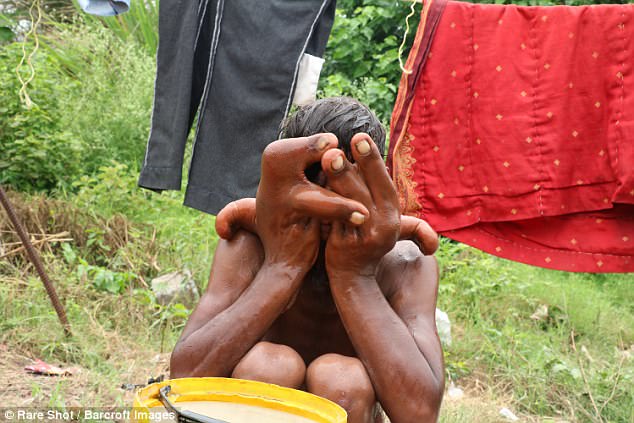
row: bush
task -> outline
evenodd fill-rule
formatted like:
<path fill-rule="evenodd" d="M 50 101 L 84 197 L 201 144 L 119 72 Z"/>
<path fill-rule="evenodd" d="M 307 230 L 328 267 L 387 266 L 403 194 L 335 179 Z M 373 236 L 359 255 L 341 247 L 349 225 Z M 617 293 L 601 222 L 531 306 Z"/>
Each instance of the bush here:
<path fill-rule="evenodd" d="M 0 183 L 11 185 L 22 191 L 50 191 L 57 188 L 72 189 L 71 183 L 84 175 L 90 175 L 112 160 L 127 164 L 134 170 L 142 159 L 149 131 L 154 73 L 154 59 L 135 43 L 125 43 L 102 25 L 72 25 L 59 24 L 53 33 L 41 37 L 46 39 L 34 59 L 35 78 L 28 87 L 28 93 L 34 103 L 33 108 L 26 108 L 19 100 L 20 83 L 14 71 L 22 56 L 22 44 L 14 43 L 3 47 L 0 52 Z"/>
<path fill-rule="evenodd" d="M 398 50 L 406 31 L 406 17 L 410 12 L 409 1 L 385 0 L 338 0 L 337 5 L 336 18 L 326 51 L 324 69 L 320 83 L 320 97 L 346 95 L 356 98 L 369 106 L 387 127 L 389 123 L 401 75 Z M 558 4 L 576 5 L 606 3 L 621 3 L 621 0 L 471 0 L 475 3 L 485 3 L 535 5 L 544 6 Z M 414 14 L 409 20 L 409 31 L 402 58 L 405 64 L 419 22 L 421 6 L 417 3 Z"/>
<path fill-rule="evenodd" d="M 109 219 L 122 214 L 136 225 L 151 225 L 155 230 L 149 233 L 145 232 L 142 236 L 155 240 L 158 246 L 155 256 L 140 267 L 153 266 L 154 270 L 150 273 L 139 271 L 135 272 L 149 276 L 154 276 L 154 272 L 159 270 L 157 263 L 160 263 L 160 271 L 165 272 L 186 269 L 190 270 L 203 288 L 209 273 L 210 258 L 215 248 L 218 238 L 213 229 L 213 218 L 196 210 L 182 206 L 182 193 L 173 191 L 156 194 L 146 190 L 139 189 L 136 184 L 138 174 L 122 164 L 113 162 L 108 166 L 103 166 L 92 176 L 83 176 L 74 183 L 75 193 L 67 196 L 68 200 L 82 209 Z M 88 234 L 88 239 L 94 239 L 92 246 L 101 251 L 101 236 L 97 230 Z M 96 263 L 113 269 L 112 263 Z"/>
<path fill-rule="evenodd" d="M 108 164 L 113 160 L 126 164 L 135 170 L 143 158 L 150 127 L 155 67 L 154 56 L 148 55 L 137 42 L 124 42 L 111 31 L 100 25 L 90 25 L 78 23 L 77 25 L 61 25 L 59 30 L 49 38 L 49 54 L 54 56 L 59 69 L 69 75 L 68 81 L 79 82 L 77 90 L 59 93 L 65 108 L 62 120 L 66 128 L 88 146 L 85 162 L 84 174 L 92 174 L 100 167 Z"/>
<path fill-rule="evenodd" d="M 77 82 L 66 80 L 57 73 L 54 66 L 47 57 L 37 56 L 33 65 L 36 69 L 36 77 L 29 89 L 29 94 L 35 104 L 29 110 L 21 103 L 18 95 L 21 85 L 16 75 L 15 70 L 22 55 L 21 45 L 11 44 L 0 49 L 0 128 L 0 184 L 9 184 L 22 191 L 41 190 L 50 190 L 61 185 L 68 185 L 79 171 L 81 164 L 81 154 L 84 149 L 82 141 L 65 129 L 61 121 L 64 107 L 58 94 L 62 86 L 70 91 L 76 90 Z"/>
<path fill-rule="evenodd" d="M 410 10 L 406 2 L 395 6 L 393 1 L 342 0 L 338 2 L 335 21 L 326 52 L 326 61 L 320 84 L 322 88 L 320 96 L 328 96 L 347 95 L 358 99 L 366 104 L 374 111 L 384 124 L 388 126 L 401 74 L 398 58 L 398 49 L 405 32 L 405 19 Z M 410 40 L 415 32 L 419 18 L 420 4 L 416 12 L 409 22 L 410 26 L 409 36 Z M 407 49 L 403 54 L 403 61 L 407 60 Z"/>
<path fill-rule="evenodd" d="M 634 367 L 629 358 L 634 336 L 634 317 L 631 312 L 631 285 L 634 281 L 633 275 L 602 275 L 562 272 L 532 267 L 491 256 L 462 244 L 443 239 L 437 257 L 442 271 L 439 292 L 439 307 L 448 313 L 454 324 L 453 345 L 444 351 L 447 373 L 453 381 L 471 374 L 482 383 L 493 385 L 513 394 L 518 410 L 539 415 L 557 415 L 564 418 L 572 411 L 572 421 L 630 421 L 634 398 L 631 394 L 634 383 Z M 534 312 L 541 307 L 546 312 L 539 316 Z M 598 411 L 594 408 L 593 403 L 598 404 Z"/>

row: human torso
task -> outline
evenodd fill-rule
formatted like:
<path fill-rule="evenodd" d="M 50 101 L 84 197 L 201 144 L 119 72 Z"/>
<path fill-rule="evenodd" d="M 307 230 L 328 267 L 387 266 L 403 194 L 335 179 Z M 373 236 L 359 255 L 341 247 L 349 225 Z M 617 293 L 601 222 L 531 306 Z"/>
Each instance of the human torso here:
<path fill-rule="evenodd" d="M 287 345 L 296 350 L 308 364 L 321 355 L 329 353 L 335 353 L 353 357 L 357 357 L 356 353 L 337 310 L 335 303 L 329 288 L 327 276 L 323 270 L 309 273 L 303 282 L 302 286 L 291 306 L 275 321 L 262 340 Z M 392 288 L 378 280 L 384 293 Z"/>

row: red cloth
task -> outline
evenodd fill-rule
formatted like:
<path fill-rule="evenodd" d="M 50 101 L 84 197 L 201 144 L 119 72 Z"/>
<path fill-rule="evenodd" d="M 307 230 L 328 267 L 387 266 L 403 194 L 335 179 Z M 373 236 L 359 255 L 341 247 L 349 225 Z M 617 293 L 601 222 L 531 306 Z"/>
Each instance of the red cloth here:
<path fill-rule="evenodd" d="M 505 258 L 539 266 L 570 271 L 605 272 L 634 272 L 634 5 L 527 7 L 448 2 L 433 37 L 433 21 L 426 6 L 407 66 L 414 67 L 412 75 L 403 75 L 392 120 L 389 164 L 400 195 L 403 212 L 426 219 L 441 234 Z M 432 38 L 431 47 L 423 41 Z M 425 51 L 431 51 L 425 63 Z"/>

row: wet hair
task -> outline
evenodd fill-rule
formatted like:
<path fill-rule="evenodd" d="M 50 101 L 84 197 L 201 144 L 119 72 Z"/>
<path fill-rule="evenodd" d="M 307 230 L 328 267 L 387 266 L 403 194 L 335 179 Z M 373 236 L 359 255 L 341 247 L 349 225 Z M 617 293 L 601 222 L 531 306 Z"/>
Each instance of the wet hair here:
<path fill-rule="evenodd" d="M 318 100 L 301 107 L 292 114 L 281 125 L 281 138 L 291 138 L 304 137 L 320 133 L 333 133 L 338 139 L 340 148 L 350 162 L 354 162 L 350 144 L 352 138 L 355 134 L 363 132 L 368 134 L 377 146 L 382 156 L 385 157 L 386 132 L 382 124 L 373 112 L 365 105 L 350 97 L 331 97 Z M 306 276 L 307 280 L 312 281 L 314 286 L 327 291 L 331 288 L 327 281 L 324 254 L 324 240 L 321 247 L 319 257 Z M 321 163 L 315 163 L 304 171 L 309 181 L 317 182 L 321 167 Z"/>
<path fill-rule="evenodd" d="M 347 97 L 331 97 L 318 100 L 300 108 L 282 123 L 281 132 L 281 138 L 290 138 L 303 137 L 326 132 L 335 134 L 339 141 L 339 148 L 343 150 L 349 161 L 354 162 L 351 152 L 350 141 L 355 134 L 363 132 L 368 134 L 378 147 L 383 157 L 385 152 L 386 132 L 380 121 L 368 107 L 353 98 Z"/>

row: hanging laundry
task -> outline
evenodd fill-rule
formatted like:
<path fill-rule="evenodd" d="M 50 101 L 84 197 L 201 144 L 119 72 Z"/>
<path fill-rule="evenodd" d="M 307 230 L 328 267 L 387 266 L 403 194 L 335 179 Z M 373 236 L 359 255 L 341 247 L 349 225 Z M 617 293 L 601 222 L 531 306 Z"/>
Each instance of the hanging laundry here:
<path fill-rule="evenodd" d="M 527 7 L 429 1 L 424 7 L 416 39 L 405 67 L 413 72 L 403 75 L 392 120 L 389 165 L 398 189 L 403 212 L 426 219 L 439 233 L 501 257 L 552 269 L 592 272 L 634 272 L 634 5 Z"/>
<path fill-rule="evenodd" d="M 334 18 L 335 0 L 323 0 L 255 2 L 251 0 L 214 0 L 188 1 L 162 0 L 159 9 L 159 41 L 152 127 L 138 185 L 153 190 L 180 189 L 186 140 L 197 111 L 198 119 L 184 204 L 214 215 L 228 203 L 239 198 L 255 196 L 260 174 L 260 157 L 267 144 L 277 139 L 281 122 L 289 111 L 294 97 L 300 103 L 314 99 L 324 51 Z"/>
<path fill-rule="evenodd" d="M 87 13 L 102 16 L 112 16 L 121 14 L 126 12 L 129 10 L 130 0 L 78 0 L 79 6 Z"/>

